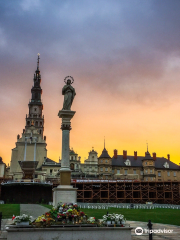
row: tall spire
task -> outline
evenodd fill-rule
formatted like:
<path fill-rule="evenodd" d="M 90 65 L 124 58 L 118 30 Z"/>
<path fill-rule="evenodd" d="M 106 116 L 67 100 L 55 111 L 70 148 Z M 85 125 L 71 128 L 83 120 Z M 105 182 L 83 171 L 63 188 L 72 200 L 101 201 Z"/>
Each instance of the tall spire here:
<path fill-rule="evenodd" d="M 104 150 L 105 148 L 105 135 L 104 137 Z"/>
<path fill-rule="evenodd" d="M 39 63 L 40 55 L 38 52 L 37 63 L 37 68 L 35 71 L 33 81 L 34 83 L 31 89 L 31 99 L 28 105 L 29 107 L 29 113 L 26 117 L 26 125 L 25 129 L 27 129 L 32 125 L 31 123 L 33 122 L 35 127 L 37 128 L 39 132 L 42 136 L 43 138 L 44 122 L 44 116 L 42 115 L 43 105 L 42 100 L 41 102 L 42 91 L 40 83 L 41 83 L 41 76 L 39 68 Z"/>
<path fill-rule="evenodd" d="M 39 62 L 40 56 L 39 58 L 40 54 L 41 53 L 36 54 L 38 55 L 37 64 L 37 70 L 39 70 Z"/>
<path fill-rule="evenodd" d="M 146 142 L 147 146 L 147 153 L 148 151 L 148 142 Z"/>

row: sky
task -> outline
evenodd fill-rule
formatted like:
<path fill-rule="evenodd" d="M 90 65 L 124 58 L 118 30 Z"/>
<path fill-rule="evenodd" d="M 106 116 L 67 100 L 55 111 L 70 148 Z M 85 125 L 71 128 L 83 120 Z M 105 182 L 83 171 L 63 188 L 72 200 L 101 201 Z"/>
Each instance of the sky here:
<path fill-rule="evenodd" d="M 25 117 L 28 112 L 28 103 L 31 96 L 31 88 L 33 84 L 33 76 L 36 69 L 37 53 L 40 53 L 40 68 L 42 80 L 41 85 L 43 92 L 42 96 L 44 108 L 43 113 L 45 117 L 44 134 L 47 138 L 47 156 L 57 162 L 61 153 L 62 138 L 61 121 L 57 115 L 63 104 L 63 97 L 61 93 L 65 77 L 71 75 L 74 79 L 73 87 L 77 90 L 72 109 L 77 112 L 72 120 L 72 129 L 70 133 L 70 147 L 81 156 L 82 163 L 88 156 L 88 152 L 94 148 L 100 156 L 104 146 L 104 136 L 106 148 L 112 157 L 114 149 L 118 149 L 118 154 L 122 154 L 125 149 L 128 155 L 133 155 L 136 150 L 139 156 L 144 156 L 148 142 L 149 153 L 156 152 L 157 157 L 166 157 L 170 153 L 170 159 L 178 165 L 180 161 L 180 150 L 179 146 L 180 130 L 180 18 L 179 10 L 180 6 L 180 0 L 166 0 L 161 1 L 153 0 L 110 0 L 17 0 L 0 0 L 0 150 L 0 155 L 7 165 L 11 159 L 11 151 L 15 146 L 17 134 L 21 135 L 25 124 Z"/>

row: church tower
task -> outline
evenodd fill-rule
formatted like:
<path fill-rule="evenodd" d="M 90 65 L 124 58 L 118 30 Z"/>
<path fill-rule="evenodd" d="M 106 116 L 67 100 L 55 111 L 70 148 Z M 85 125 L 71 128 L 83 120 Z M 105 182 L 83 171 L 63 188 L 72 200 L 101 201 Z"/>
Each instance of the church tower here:
<path fill-rule="evenodd" d="M 22 171 L 19 164 L 19 161 L 37 161 L 38 163 L 37 169 L 41 169 L 43 163 L 47 156 L 46 141 L 46 136 L 43 137 L 44 125 L 44 116 L 42 115 L 43 105 L 41 99 L 42 91 L 40 83 L 41 83 L 41 77 L 39 67 L 39 60 L 40 58 L 38 53 L 37 68 L 34 75 L 33 81 L 33 85 L 31 91 L 31 99 L 28 105 L 29 109 L 29 113 L 26 117 L 25 129 L 23 129 L 22 137 L 18 133 L 17 138 L 16 147 L 12 149 L 12 153 L 10 167 L 10 174 L 13 178 L 17 180 L 22 178 Z M 37 175 L 37 173 L 34 174 Z"/>
<path fill-rule="evenodd" d="M 32 86 L 31 93 L 31 99 L 28 105 L 29 109 L 29 113 L 30 114 L 26 115 L 26 123 L 25 130 L 30 129 L 28 128 L 32 125 L 34 125 L 37 130 L 38 128 L 39 135 L 40 133 L 43 139 L 44 123 L 44 116 L 42 115 L 43 105 L 41 100 L 42 90 L 40 85 L 41 81 L 41 77 L 39 67 L 39 60 L 40 58 L 38 53 L 37 65 L 37 69 L 35 72 L 33 82 L 34 80 L 34 85 Z"/>

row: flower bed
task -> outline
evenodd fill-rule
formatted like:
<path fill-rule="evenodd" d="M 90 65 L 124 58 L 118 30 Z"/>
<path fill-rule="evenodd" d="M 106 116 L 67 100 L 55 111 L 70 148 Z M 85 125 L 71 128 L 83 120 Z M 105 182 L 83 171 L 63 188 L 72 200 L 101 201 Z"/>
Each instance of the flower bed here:
<path fill-rule="evenodd" d="M 81 226 L 86 226 L 84 225 L 93 226 L 97 226 L 101 227 L 106 226 L 110 224 L 114 224 L 111 226 L 116 226 L 121 227 L 125 226 L 126 219 L 124 219 L 124 216 L 120 214 L 108 214 L 103 216 L 103 219 L 97 220 L 99 219 L 95 219 L 95 217 L 88 217 L 84 212 L 80 210 L 77 204 L 67 203 L 61 204 L 63 203 L 59 203 L 56 208 L 54 207 L 49 211 L 35 219 L 35 221 L 31 224 L 34 226 L 39 228 L 40 227 L 48 227 L 52 225 L 55 226 L 66 226 L 74 226 L 72 225 Z M 17 222 L 18 220 L 23 218 L 19 216 L 15 218 Z M 23 216 L 24 215 L 24 220 L 25 218 L 26 214 L 21 215 Z M 30 222 L 30 217 L 29 220 Z"/>
<path fill-rule="evenodd" d="M 90 220 L 87 219 L 87 215 L 82 211 L 79 209 L 77 204 L 68 203 L 70 204 L 64 203 L 65 204 L 60 203 L 56 206 L 58 207 L 54 207 L 48 212 L 47 212 L 41 216 L 40 216 L 35 220 L 34 225 L 38 227 L 42 227 L 49 226 L 54 224 L 56 225 L 75 224 L 84 224 L 92 221 L 92 219 Z"/>

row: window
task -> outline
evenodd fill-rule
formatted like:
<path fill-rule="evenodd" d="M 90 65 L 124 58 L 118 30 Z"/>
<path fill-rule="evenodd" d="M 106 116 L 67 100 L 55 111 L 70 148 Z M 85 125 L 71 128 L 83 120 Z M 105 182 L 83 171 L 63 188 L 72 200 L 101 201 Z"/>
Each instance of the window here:
<path fill-rule="evenodd" d="M 145 173 L 148 173 L 148 170 L 146 168 Z"/>
<path fill-rule="evenodd" d="M 103 163 L 103 160 L 101 160 L 101 163 Z"/>
<path fill-rule="evenodd" d="M 161 177 L 161 173 L 162 172 L 158 171 L 158 177 Z"/>
<path fill-rule="evenodd" d="M 37 109 L 38 108 L 34 108 L 35 113 Z"/>
<path fill-rule="evenodd" d="M 50 169 L 50 175 L 52 175 L 52 171 L 54 170 Z"/>
<path fill-rule="evenodd" d="M 174 172 L 174 176 L 176 176 L 176 172 Z"/>
<path fill-rule="evenodd" d="M 105 171 L 108 171 L 108 168 L 105 168 Z"/>
<path fill-rule="evenodd" d="M 152 182 L 154 180 L 152 176 L 151 179 Z"/>
<path fill-rule="evenodd" d="M 104 161 L 107 163 L 108 163 L 108 160 Z"/>
<path fill-rule="evenodd" d="M 167 175 L 168 176 L 170 176 L 170 172 L 168 170 Z"/>
<path fill-rule="evenodd" d="M 146 181 L 148 181 L 148 178 L 146 178 Z"/>
<path fill-rule="evenodd" d="M 145 162 L 145 165 L 147 165 L 147 162 Z"/>
<path fill-rule="evenodd" d="M 112 173 L 114 173 L 114 170 L 112 170 Z"/>
<path fill-rule="evenodd" d="M 127 175 L 127 171 L 129 170 L 125 169 L 124 172 L 125 175 Z"/>
<path fill-rule="evenodd" d="M 103 171 L 103 168 L 100 168 L 100 171 Z"/>
<path fill-rule="evenodd" d="M 143 171 L 141 171 L 140 174 L 143 175 Z"/>
<path fill-rule="evenodd" d="M 136 174 L 136 170 L 133 170 L 133 174 Z"/>
<path fill-rule="evenodd" d="M 153 173 L 152 169 L 150 169 L 150 173 Z"/>
<path fill-rule="evenodd" d="M 74 170 L 74 164 L 72 162 L 70 165 L 70 169 L 73 170 Z"/>
<path fill-rule="evenodd" d="M 117 170 L 117 174 L 120 174 L 120 170 L 118 168 Z"/>

